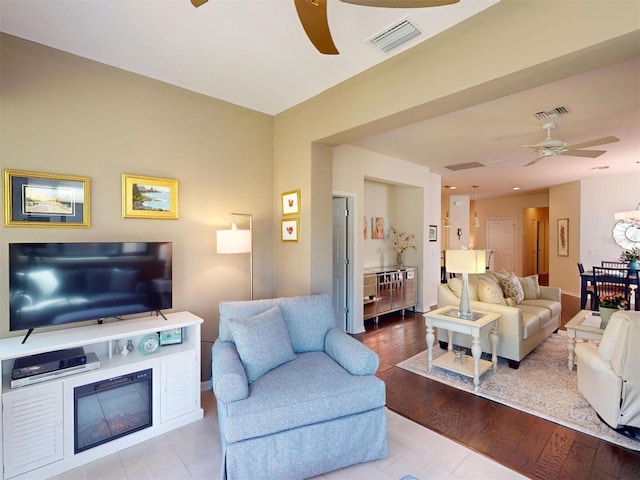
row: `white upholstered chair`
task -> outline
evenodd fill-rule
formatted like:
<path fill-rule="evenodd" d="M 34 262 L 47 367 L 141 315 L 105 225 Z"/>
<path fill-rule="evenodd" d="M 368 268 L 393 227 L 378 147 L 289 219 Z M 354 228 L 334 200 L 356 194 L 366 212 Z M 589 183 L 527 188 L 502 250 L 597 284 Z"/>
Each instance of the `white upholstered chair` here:
<path fill-rule="evenodd" d="M 621 310 L 613 314 L 605 330 L 599 346 L 592 343 L 582 343 L 577 345 L 575 351 L 577 358 L 577 383 L 578 389 L 605 422 L 611 427 L 624 433 L 630 426 L 640 430 L 640 312 Z"/>

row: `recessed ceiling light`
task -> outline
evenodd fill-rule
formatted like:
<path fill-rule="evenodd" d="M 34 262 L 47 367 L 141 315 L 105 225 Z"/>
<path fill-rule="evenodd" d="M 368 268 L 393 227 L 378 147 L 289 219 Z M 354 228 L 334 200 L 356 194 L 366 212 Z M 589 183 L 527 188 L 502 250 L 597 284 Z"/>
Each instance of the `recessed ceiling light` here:
<path fill-rule="evenodd" d="M 444 188 L 447 189 L 454 190 L 458 188 L 455 186 L 445 185 Z"/>
<path fill-rule="evenodd" d="M 511 188 L 513 189 L 512 190 L 516 191 L 520 190 L 520 187 L 519 186 L 515 186 Z"/>

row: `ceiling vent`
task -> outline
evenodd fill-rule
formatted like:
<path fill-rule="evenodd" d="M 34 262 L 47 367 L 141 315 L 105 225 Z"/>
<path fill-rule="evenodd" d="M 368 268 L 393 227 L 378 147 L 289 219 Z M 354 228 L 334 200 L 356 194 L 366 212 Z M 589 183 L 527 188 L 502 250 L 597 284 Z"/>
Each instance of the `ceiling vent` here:
<path fill-rule="evenodd" d="M 376 34 L 367 40 L 370 43 L 381 50 L 386 53 L 393 49 L 422 34 L 422 32 L 406 17 L 396 23 L 386 28 L 382 31 Z"/>
<path fill-rule="evenodd" d="M 547 110 L 534 113 L 535 117 L 540 120 L 546 120 L 556 118 L 562 115 L 569 113 L 569 112 L 566 106 L 559 106 L 561 107 L 556 107 L 552 109 Z"/>
<path fill-rule="evenodd" d="M 444 168 L 446 168 L 450 170 L 455 171 L 470 169 L 474 168 L 485 167 L 485 165 L 481 163 L 477 162 L 471 162 L 467 163 L 463 163 L 459 164 L 449 165 Z"/>

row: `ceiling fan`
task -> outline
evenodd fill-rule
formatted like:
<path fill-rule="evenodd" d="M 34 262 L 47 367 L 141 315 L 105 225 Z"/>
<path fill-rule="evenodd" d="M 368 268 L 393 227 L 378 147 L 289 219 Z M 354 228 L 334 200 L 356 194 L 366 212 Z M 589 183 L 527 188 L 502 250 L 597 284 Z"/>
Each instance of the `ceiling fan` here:
<path fill-rule="evenodd" d="M 619 138 L 612 136 L 604 137 L 577 144 L 569 145 L 563 140 L 553 139 L 550 131 L 556 127 L 555 123 L 551 122 L 543 124 L 542 128 L 547 131 L 547 137 L 542 141 L 537 144 L 531 145 L 524 145 L 524 147 L 534 150 L 538 156 L 524 166 L 526 167 L 536 163 L 546 157 L 557 155 L 594 158 L 598 157 L 606 152 L 606 150 L 583 150 L 583 148 L 618 142 Z"/>
<path fill-rule="evenodd" d="M 328 23 L 327 12 L 327 0 L 293 0 L 301 23 L 309 39 L 320 53 L 334 55 L 339 53 L 333 41 Z M 345 3 L 354 4 L 364 6 L 390 8 L 418 8 L 442 6 L 456 3 L 460 0 L 339 0 Z M 190 0 L 195 7 L 199 7 L 209 0 Z"/>

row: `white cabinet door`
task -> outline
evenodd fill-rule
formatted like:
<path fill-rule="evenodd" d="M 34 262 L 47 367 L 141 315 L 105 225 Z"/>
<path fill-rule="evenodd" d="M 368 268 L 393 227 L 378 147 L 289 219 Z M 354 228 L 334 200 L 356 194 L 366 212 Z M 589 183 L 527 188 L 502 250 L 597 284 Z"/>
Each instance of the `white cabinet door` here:
<path fill-rule="evenodd" d="M 3 434 L 4 472 L 5 478 L 10 478 L 54 462 L 63 459 L 63 382 L 57 382 L 44 386 L 27 388 L 3 395 Z"/>
<path fill-rule="evenodd" d="M 195 411 L 199 404 L 198 400 L 199 390 L 199 382 L 198 375 L 199 371 L 198 356 L 193 352 L 188 352 L 183 354 L 171 356 L 161 359 L 161 406 L 160 421 L 164 422 Z"/>

